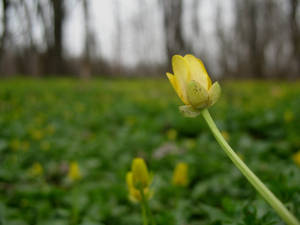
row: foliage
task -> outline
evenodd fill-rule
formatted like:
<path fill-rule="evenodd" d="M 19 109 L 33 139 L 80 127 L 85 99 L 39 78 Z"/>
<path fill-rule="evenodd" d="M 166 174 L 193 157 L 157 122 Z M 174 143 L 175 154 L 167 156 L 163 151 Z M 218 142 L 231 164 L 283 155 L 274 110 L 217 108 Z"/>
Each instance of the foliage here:
<path fill-rule="evenodd" d="M 166 80 L 100 80 L 82 81 L 66 79 L 31 80 L 16 79 L 0 81 L 0 223 L 7 225 L 37 224 L 42 225 L 76 225 L 137 225 L 141 223 L 139 207 L 128 200 L 125 178 L 134 157 L 143 157 L 154 176 L 152 187 L 155 193 L 150 202 L 151 207 L 158 225 L 229 224 L 251 225 L 256 224 L 283 224 L 275 213 L 259 196 L 232 164 L 214 140 L 202 118 L 192 119 L 184 118 L 178 110 L 179 100 Z M 293 154 L 300 150 L 300 98 L 300 82 L 283 83 L 256 81 L 226 82 L 222 84 L 223 94 L 217 105 L 212 107 L 211 111 L 226 138 L 239 155 L 298 218 L 300 217 L 300 168 L 293 162 Z M 173 171 L 178 162 L 186 162 L 189 167 L 189 182 L 187 186 L 179 188 L 171 184 Z"/>

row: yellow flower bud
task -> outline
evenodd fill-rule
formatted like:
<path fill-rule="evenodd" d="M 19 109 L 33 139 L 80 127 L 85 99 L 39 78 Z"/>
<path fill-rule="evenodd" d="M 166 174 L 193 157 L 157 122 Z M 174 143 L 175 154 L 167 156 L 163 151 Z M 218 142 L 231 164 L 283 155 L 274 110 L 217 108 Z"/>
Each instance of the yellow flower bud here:
<path fill-rule="evenodd" d="M 226 141 L 229 141 L 230 137 L 229 133 L 226 131 L 221 131 L 222 136 L 223 136 Z"/>
<path fill-rule="evenodd" d="M 129 193 L 129 199 L 134 202 L 138 202 L 142 201 L 142 196 L 140 190 L 136 188 L 135 187 L 133 184 L 133 176 L 132 172 L 128 172 L 126 175 L 126 181 Z M 152 197 L 152 193 L 149 189 L 148 187 L 143 189 L 144 197 L 148 200 Z"/>
<path fill-rule="evenodd" d="M 294 113 L 293 112 L 288 110 L 289 111 L 285 111 L 284 114 L 284 119 L 286 123 L 291 123 L 289 122 L 293 121 L 294 117 Z"/>
<path fill-rule="evenodd" d="M 132 178 L 133 184 L 137 189 L 141 188 L 145 188 L 149 186 L 151 182 L 149 181 L 151 181 L 145 161 L 141 158 L 136 158 L 133 160 L 132 167 Z"/>
<path fill-rule="evenodd" d="M 212 83 L 201 60 L 193 56 L 188 54 L 183 57 L 179 55 L 174 55 L 172 58 L 172 64 L 174 75 L 170 73 L 166 74 L 169 80 L 179 97 L 185 105 L 180 109 L 186 116 L 195 117 L 198 111 L 207 107 L 211 106 L 216 103 L 219 98 L 221 94 L 221 89 L 218 82 Z"/>
<path fill-rule="evenodd" d="M 173 175 L 172 183 L 176 186 L 180 186 L 184 187 L 188 185 L 188 165 L 185 163 L 181 162 L 176 165 Z"/>
<path fill-rule="evenodd" d="M 81 179 L 82 175 L 81 174 L 80 169 L 77 162 L 71 162 L 70 166 L 69 167 L 68 178 L 73 181 L 75 181 Z"/>
<path fill-rule="evenodd" d="M 167 136 L 169 140 L 175 140 L 176 139 L 178 134 L 176 130 L 177 129 L 169 129 L 167 132 Z"/>
<path fill-rule="evenodd" d="M 300 168 L 300 151 L 299 151 L 293 155 L 292 158 L 296 165 L 298 165 Z"/>
<path fill-rule="evenodd" d="M 30 169 L 30 175 L 34 176 L 35 177 L 41 176 L 42 175 L 44 170 L 43 169 L 42 165 L 38 162 L 35 162 Z"/>

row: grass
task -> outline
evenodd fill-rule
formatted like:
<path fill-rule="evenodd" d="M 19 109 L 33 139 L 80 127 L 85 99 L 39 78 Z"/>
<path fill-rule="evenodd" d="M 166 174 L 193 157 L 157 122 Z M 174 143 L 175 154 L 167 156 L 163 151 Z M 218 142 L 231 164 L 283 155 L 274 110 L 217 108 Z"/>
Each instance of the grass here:
<path fill-rule="evenodd" d="M 141 224 L 139 206 L 129 201 L 125 181 L 125 174 L 129 170 L 132 159 L 137 156 L 143 157 L 154 174 L 154 195 L 150 203 L 158 225 L 206 224 L 283 224 L 275 213 L 259 196 L 227 158 L 214 140 L 202 118 L 191 119 L 183 118 L 178 111 L 179 101 L 167 80 L 138 79 L 134 80 L 92 80 L 88 82 L 69 79 L 56 79 L 40 80 L 20 78 L 0 81 L 0 224 L 11 225 L 35 224 L 44 225 L 130 225 Z M 300 149 L 300 82 L 289 83 L 256 81 L 222 82 L 223 94 L 221 100 L 210 110 L 217 123 L 232 146 L 249 166 L 288 207 L 299 218 L 300 216 L 300 168 L 292 161 L 292 155 Z M 171 185 L 173 169 L 181 161 L 189 164 L 189 185 L 185 188 L 179 188 Z M 71 164 L 79 166 L 70 173 Z"/>

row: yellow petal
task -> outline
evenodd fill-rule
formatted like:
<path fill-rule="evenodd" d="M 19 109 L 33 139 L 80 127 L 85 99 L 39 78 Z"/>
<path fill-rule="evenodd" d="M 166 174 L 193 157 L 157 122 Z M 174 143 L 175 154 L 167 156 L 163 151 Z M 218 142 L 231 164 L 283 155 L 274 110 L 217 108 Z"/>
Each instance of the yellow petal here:
<path fill-rule="evenodd" d="M 201 60 L 197 58 L 192 55 L 188 54 L 189 55 L 185 55 L 184 58 L 188 63 L 191 75 L 190 75 L 192 80 L 194 80 L 198 82 L 205 88 L 208 90 L 209 89 L 211 85 L 211 81 L 204 66 L 204 65 Z"/>
<path fill-rule="evenodd" d="M 145 161 L 141 158 L 136 158 L 133 160 L 132 167 L 132 175 L 133 187 L 134 185 L 137 189 L 140 185 L 140 187 L 145 188 L 149 186 L 150 184 L 150 178 L 147 167 Z"/>
<path fill-rule="evenodd" d="M 128 172 L 126 175 L 126 182 L 129 190 L 130 189 L 133 187 L 132 176 L 132 172 Z"/>
<path fill-rule="evenodd" d="M 177 164 L 174 170 L 173 177 L 172 181 L 173 185 L 178 186 L 187 186 L 188 182 L 188 165 L 185 163 L 182 162 Z"/>
<path fill-rule="evenodd" d="M 184 99 L 183 94 L 181 91 L 181 90 L 178 86 L 178 82 L 176 78 L 173 74 L 167 72 L 166 74 L 169 80 L 176 92 L 179 97 L 184 103 L 184 104 L 188 104 L 188 102 Z"/>
<path fill-rule="evenodd" d="M 219 84 L 217 83 L 219 82 L 215 82 L 211 87 L 209 90 L 208 95 L 209 93 L 209 106 L 211 106 L 215 104 L 217 102 L 221 95 L 221 88 Z"/>
<path fill-rule="evenodd" d="M 174 55 L 172 58 L 172 65 L 175 77 L 177 81 L 178 87 L 180 90 L 180 91 L 182 94 L 183 99 L 185 99 L 184 103 L 185 102 L 188 102 L 186 96 L 186 86 L 187 84 L 190 80 L 190 74 L 189 67 L 187 62 L 182 56 L 178 55 Z"/>

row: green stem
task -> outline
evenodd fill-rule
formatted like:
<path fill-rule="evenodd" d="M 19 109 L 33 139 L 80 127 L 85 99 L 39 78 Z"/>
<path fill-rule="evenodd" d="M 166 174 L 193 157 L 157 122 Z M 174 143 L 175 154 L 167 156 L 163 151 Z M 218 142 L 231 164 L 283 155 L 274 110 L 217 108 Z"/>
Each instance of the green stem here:
<path fill-rule="evenodd" d="M 141 204 L 142 202 L 141 206 L 142 204 L 142 211 L 143 225 L 148 225 L 148 217 L 147 213 L 148 215 L 147 210 L 148 212 L 147 207 L 146 199 L 144 193 L 143 188 L 140 188 L 139 190 L 141 194 L 142 199 Z"/>
<path fill-rule="evenodd" d="M 260 180 L 247 166 L 239 157 L 229 145 L 223 137 L 213 120 L 208 110 L 204 109 L 202 112 L 202 114 L 214 136 L 219 144 L 227 155 L 232 161 L 235 165 L 247 179 L 261 195 L 287 224 L 290 225 L 300 225 L 299 221 L 290 213 L 282 203 Z"/>
<path fill-rule="evenodd" d="M 148 225 L 147 211 L 144 203 L 142 203 L 142 211 L 143 225 Z"/>
<path fill-rule="evenodd" d="M 152 213 L 149 207 L 147 198 L 145 196 L 143 188 L 140 188 L 139 190 L 141 194 L 142 200 L 142 204 L 143 210 L 145 213 L 145 217 L 147 220 L 147 224 L 148 222 L 149 217 L 152 225 L 156 225 L 155 221 L 154 221 Z"/>

